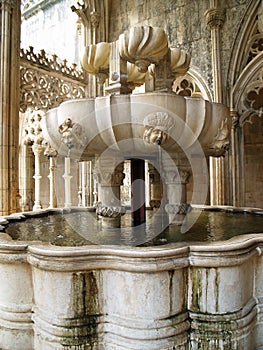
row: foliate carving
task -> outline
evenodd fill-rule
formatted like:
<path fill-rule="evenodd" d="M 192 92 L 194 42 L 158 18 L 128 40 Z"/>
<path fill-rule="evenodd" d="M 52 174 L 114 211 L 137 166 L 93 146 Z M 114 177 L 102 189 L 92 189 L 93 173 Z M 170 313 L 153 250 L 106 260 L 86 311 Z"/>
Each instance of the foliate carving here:
<path fill-rule="evenodd" d="M 225 10 L 220 8 L 212 8 L 207 11 L 206 10 L 205 16 L 207 25 L 210 29 L 221 28 L 225 20 Z"/>
<path fill-rule="evenodd" d="M 114 167 L 114 160 L 109 160 L 108 162 L 104 160 L 102 163 L 97 162 L 94 169 L 94 173 L 93 173 L 96 180 L 99 184 L 106 186 L 119 186 L 123 185 L 123 181 L 125 177 L 125 175 L 123 171 L 124 169 L 124 165 L 125 164 L 121 163 L 115 168 Z"/>
<path fill-rule="evenodd" d="M 84 146 L 86 141 L 82 128 L 78 123 L 74 123 L 70 118 L 67 118 L 58 128 L 59 133 L 62 135 L 61 141 L 67 146 L 69 150 L 73 148 L 77 148 L 77 149 Z"/>
<path fill-rule="evenodd" d="M 169 132 L 171 128 L 175 125 L 173 118 L 170 116 L 165 112 L 156 112 L 156 113 L 146 116 L 143 122 L 145 127 L 145 131 L 143 137 L 144 141 L 148 142 L 149 143 L 160 145 L 164 144 L 167 140 L 169 136 Z"/>
<path fill-rule="evenodd" d="M 215 156 L 215 157 L 224 155 L 225 153 L 229 148 L 229 135 L 228 120 L 226 117 L 222 122 L 220 127 L 219 128 L 217 133 L 211 146 L 210 147 L 212 150 L 213 156 Z"/>
<path fill-rule="evenodd" d="M 165 209 L 168 214 L 176 214 L 185 215 L 189 213 L 192 209 L 190 204 L 186 203 L 181 203 L 179 204 L 167 204 L 165 205 Z"/>
<path fill-rule="evenodd" d="M 27 110 L 23 117 L 23 130 L 24 134 L 23 136 L 24 140 L 24 144 L 32 146 L 34 144 L 42 145 L 44 138 L 42 132 L 41 124 L 41 120 L 44 115 L 44 111 Z"/>
<path fill-rule="evenodd" d="M 119 40 L 120 56 L 125 60 L 135 64 L 140 72 L 147 72 L 148 66 L 152 63 L 156 63 L 165 56 L 168 51 L 168 44 L 167 37 L 163 29 L 159 28 L 155 28 L 148 26 L 142 26 L 138 27 L 134 27 L 119 36 Z"/>
<path fill-rule="evenodd" d="M 96 211 L 97 215 L 108 218 L 117 218 L 125 214 L 126 212 L 126 211 L 125 207 L 121 206 L 105 206 L 100 203 L 98 205 L 97 203 Z"/>

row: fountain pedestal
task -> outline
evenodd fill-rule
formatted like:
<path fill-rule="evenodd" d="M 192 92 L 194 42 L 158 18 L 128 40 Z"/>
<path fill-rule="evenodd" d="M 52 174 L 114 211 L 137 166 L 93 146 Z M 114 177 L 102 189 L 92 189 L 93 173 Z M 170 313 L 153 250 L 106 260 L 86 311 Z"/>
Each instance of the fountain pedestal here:
<path fill-rule="evenodd" d="M 123 180 L 125 175 L 123 172 L 124 167 L 123 162 L 117 165 L 115 160 L 111 157 L 106 159 L 101 159 L 96 162 L 96 166 L 94 172 L 96 179 L 98 183 L 98 191 L 99 201 L 96 212 L 102 222 L 102 227 L 107 228 L 113 228 L 120 227 L 121 220 L 121 216 L 125 213 L 125 208 L 121 206 L 120 195 L 120 187 L 123 183 Z"/>

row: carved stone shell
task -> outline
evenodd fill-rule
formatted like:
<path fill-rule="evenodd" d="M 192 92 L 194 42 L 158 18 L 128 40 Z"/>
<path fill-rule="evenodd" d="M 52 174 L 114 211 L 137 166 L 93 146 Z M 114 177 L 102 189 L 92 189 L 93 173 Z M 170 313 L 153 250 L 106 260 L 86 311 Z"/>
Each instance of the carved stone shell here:
<path fill-rule="evenodd" d="M 139 27 L 134 27 L 119 36 L 119 44 L 120 56 L 124 59 L 130 62 L 135 64 L 140 72 L 146 72 L 148 67 L 152 63 L 156 63 L 164 57 L 168 51 L 168 44 L 167 37 L 163 29 L 147 26 L 141 26 Z"/>
<path fill-rule="evenodd" d="M 91 74 L 95 74 L 101 70 L 105 70 L 109 65 L 109 60 L 110 44 L 105 42 L 101 42 L 101 43 L 89 45 L 90 46 L 85 47 L 81 60 L 81 64 L 84 70 Z"/>
<path fill-rule="evenodd" d="M 184 75 L 188 71 L 190 63 L 191 57 L 190 55 L 185 52 L 185 51 L 178 48 L 171 48 L 170 51 L 170 65 L 171 71 L 177 75 Z"/>

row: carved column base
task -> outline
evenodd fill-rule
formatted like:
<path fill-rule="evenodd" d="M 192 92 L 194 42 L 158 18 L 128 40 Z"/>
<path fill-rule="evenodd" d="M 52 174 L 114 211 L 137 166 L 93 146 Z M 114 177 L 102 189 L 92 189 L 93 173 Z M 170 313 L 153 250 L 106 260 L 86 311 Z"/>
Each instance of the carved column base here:
<path fill-rule="evenodd" d="M 191 205 L 186 203 L 182 203 L 180 204 L 167 204 L 165 207 L 165 209 L 168 215 L 169 219 L 169 224 L 183 225 L 182 224 L 186 216 L 191 210 Z"/>
<path fill-rule="evenodd" d="M 99 204 L 97 207 L 96 212 L 98 216 L 101 220 L 102 226 L 104 228 L 116 228 L 120 227 L 121 223 L 121 216 L 125 214 L 126 210 L 125 207 L 119 206 L 109 207 L 111 206 L 104 206 Z"/>

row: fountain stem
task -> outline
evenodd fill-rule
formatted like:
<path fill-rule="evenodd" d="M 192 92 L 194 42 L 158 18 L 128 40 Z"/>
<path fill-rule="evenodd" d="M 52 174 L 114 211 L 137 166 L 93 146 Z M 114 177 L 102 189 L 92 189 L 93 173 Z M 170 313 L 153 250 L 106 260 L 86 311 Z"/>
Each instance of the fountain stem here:
<path fill-rule="evenodd" d="M 131 181 L 132 191 L 131 206 L 132 222 L 133 226 L 139 225 L 145 222 L 146 218 L 145 211 L 146 210 L 145 205 L 145 161 L 141 159 L 131 159 Z"/>

